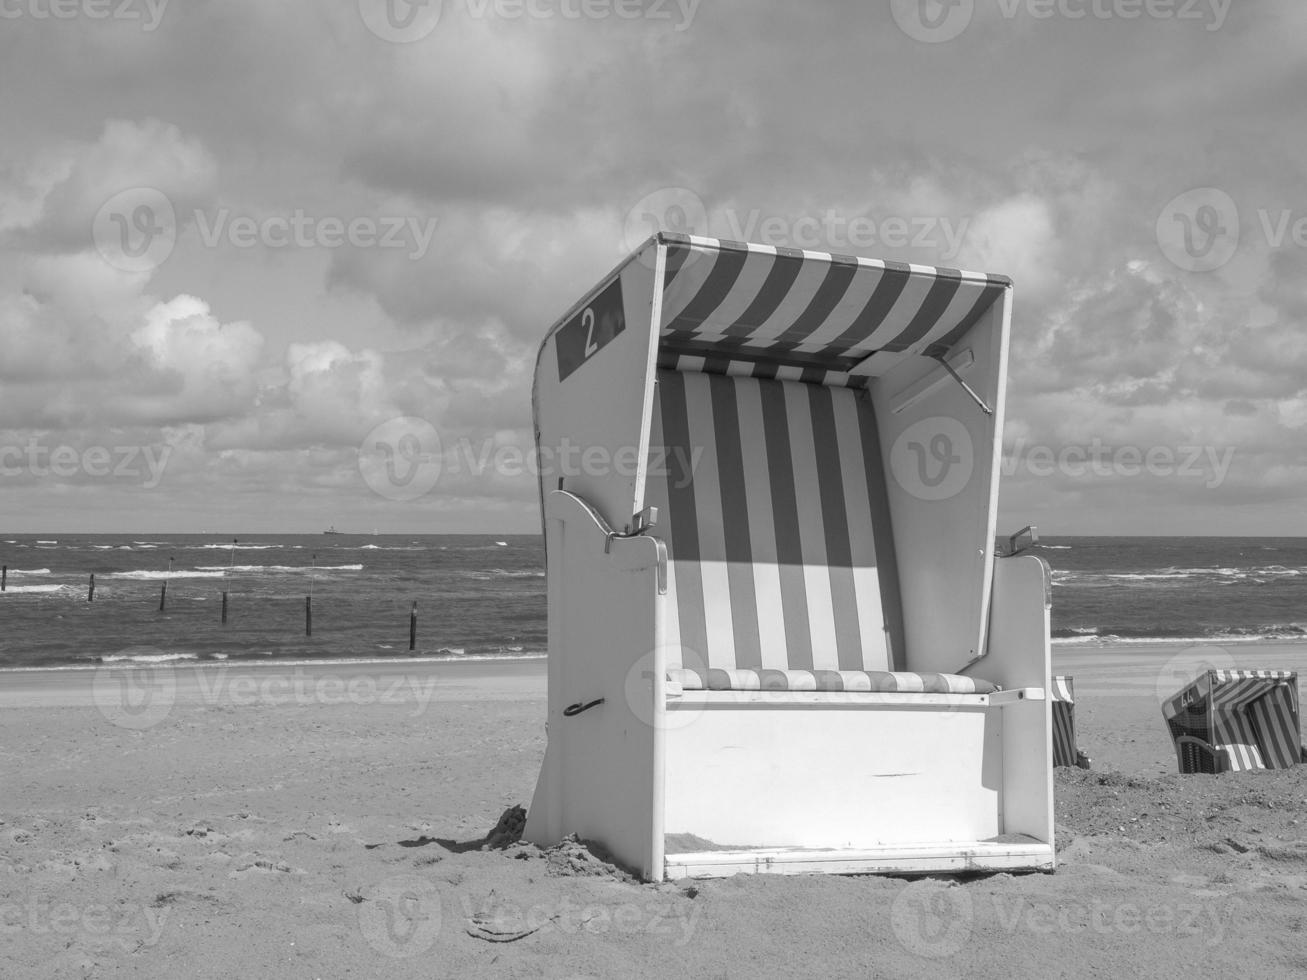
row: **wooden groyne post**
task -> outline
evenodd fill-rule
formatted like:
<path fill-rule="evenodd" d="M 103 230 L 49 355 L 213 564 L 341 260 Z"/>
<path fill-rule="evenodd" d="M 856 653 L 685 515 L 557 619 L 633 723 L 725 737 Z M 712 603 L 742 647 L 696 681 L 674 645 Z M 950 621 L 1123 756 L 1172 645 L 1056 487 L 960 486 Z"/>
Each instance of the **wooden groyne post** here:
<path fill-rule="evenodd" d="M 308 586 L 308 594 L 305 598 L 305 633 L 306 637 L 312 636 L 312 602 L 313 580 L 314 573 L 316 569 L 316 552 L 312 556 L 312 563 Z"/>
<path fill-rule="evenodd" d="M 222 592 L 221 615 L 221 624 L 226 625 L 228 621 L 228 592 L 225 588 Z M 229 565 L 226 580 L 229 584 L 231 572 L 234 568 L 234 562 L 236 546 L 238 543 L 238 538 L 233 538 L 233 543 L 230 550 Z"/>
<path fill-rule="evenodd" d="M 166 605 L 166 598 L 168 582 L 168 577 L 166 577 L 161 586 L 160 600 L 158 610 L 160 612 L 164 612 Z M 168 561 L 168 576 L 170 577 L 174 558 L 170 557 Z"/>
<path fill-rule="evenodd" d="M 95 589 L 95 577 L 94 573 L 90 573 L 87 599 L 88 603 L 94 601 Z"/>
<path fill-rule="evenodd" d="M 415 650 L 417 626 L 417 602 L 415 599 L 412 604 L 409 627 L 409 644 L 408 648 L 411 653 Z"/>

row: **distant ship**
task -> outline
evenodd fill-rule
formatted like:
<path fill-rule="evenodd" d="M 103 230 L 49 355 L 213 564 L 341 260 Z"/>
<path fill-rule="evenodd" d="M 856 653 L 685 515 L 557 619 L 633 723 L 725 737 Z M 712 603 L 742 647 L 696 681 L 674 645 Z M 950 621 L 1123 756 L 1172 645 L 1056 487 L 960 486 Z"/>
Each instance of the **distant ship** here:
<path fill-rule="evenodd" d="M 333 526 L 321 533 L 325 535 L 338 535 L 344 533 L 335 529 L 333 524 Z"/>

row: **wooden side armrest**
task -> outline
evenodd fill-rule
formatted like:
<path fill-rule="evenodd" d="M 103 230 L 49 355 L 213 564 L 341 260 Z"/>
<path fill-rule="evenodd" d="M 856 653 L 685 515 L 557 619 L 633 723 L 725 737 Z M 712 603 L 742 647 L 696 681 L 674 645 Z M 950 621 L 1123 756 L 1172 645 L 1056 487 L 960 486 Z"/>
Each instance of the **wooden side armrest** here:
<path fill-rule="evenodd" d="M 989 695 L 990 704 L 998 706 L 1006 706 L 1024 701 L 1044 701 L 1047 697 L 1045 689 L 1040 687 L 1027 687 L 998 691 Z"/>
<path fill-rule="evenodd" d="M 1212 758 L 1215 771 L 1220 772 L 1229 770 L 1229 757 L 1228 750 L 1216 747 L 1206 741 L 1195 736 L 1183 735 L 1176 738 L 1176 746 L 1178 754 L 1185 745 L 1196 747 L 1206 753 Z"/>

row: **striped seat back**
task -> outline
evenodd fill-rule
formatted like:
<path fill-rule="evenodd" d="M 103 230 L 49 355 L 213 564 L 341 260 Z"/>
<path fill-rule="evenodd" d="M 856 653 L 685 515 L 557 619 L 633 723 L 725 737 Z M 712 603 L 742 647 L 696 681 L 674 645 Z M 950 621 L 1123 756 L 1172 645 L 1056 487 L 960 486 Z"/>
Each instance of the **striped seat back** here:
<path fill-rule="evenodd" d="M 1054 676 L 1051 683 L 1053 754 L 1053 765 L 1069 767 L 1077 765 L 1078 757 L 1075 728 L 1075 703 L 1073 678 L 1068 676 Z"/>
<path fill-rule="evenodd" d="M 669 667 L 736 669 L 901 670 L 902 625 L 880 446 L 867 391 L 767 379 L 663 370 L 657 374 L 646 503 L 659 507 L 658 531 L 669 548 L 667 636 L 673 650 L 680 645 L 682 665 L 669 653 Z"/>
<path fill-rule="evenodd" d="M 1214 671 L 1212 693 L 1213 743 L 1227 749 L 1232 771 L 1268 768 L 1285 768 L 1298 763 L 1299 741 L 1296 676 L 1289 672 L 1255 671 Z"/>

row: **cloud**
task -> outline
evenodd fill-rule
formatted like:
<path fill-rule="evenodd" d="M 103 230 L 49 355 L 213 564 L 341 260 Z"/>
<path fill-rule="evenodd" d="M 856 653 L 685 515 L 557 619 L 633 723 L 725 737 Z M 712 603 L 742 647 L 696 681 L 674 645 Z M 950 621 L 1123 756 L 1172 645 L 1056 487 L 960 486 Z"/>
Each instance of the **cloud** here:
<path fill-rule="evenodd" d="M 1219 32 L 1180 22 L 1004 18 L 982 3 L 971 28 L 949 44 L 923 45 L 899 31 L 886 5 L 702 4 L 689 24 L 473 16 L 471 5 L 448 3 L 433 34 L 416 44 L 392 45 L 370 33 L 353 4 L 171 3 L 155 33 L 130 23 L 9 21 L 0 40 L 0 90 L 24 94 L 0 104 L 0 407 L 8 425 L 78 442 L 118 425 L 139 440 L 178 440 L 169 480 L 176 497 L 105 499 L 106 513 L 187 520 L 241 497 L 284 520 L 312 500 L 317 521 L 340 522 L 345 509 L 402 522 L 358 480 L 356 444 L 373 424 L 404 414 L 428 419 L 448 440 L 515 446 L 528 440 L 534 352 L 550 323 L 621 258 L 629 209 L 653 190 L 683 186 L 700 198 L 716 233 L 756 212 L 793 227 L 809 216 L 945 218 L 965 230 L 955 255 L 944 244 L 832 249 L 1005 273 L 1016 280 L 1009 414 L 1012 432 L 1058 445 L 1094 438 L 1241 446 L 1222 500 L 1252 499 L 1294 485 L 1303 453 L 1307 250 L 1268 244 L 1258 230 L 1258 209 L 1299 208 L 1307 140 L 1295 114 L 1307 59 L 1293 44 L 1307 15 L 1296 1 L 1233 7 Z M 396 215 L 437 224 L 430 249 L 236 247 L 202 242 L 190 214 L 275 217 L 301 209 L 320 219 Z M 1202 276 L 1170 266 L 1156 244 L 1154 224 L 1165 202 L 1195 186 L 1220 186 L 1238 202 L 1246 234 L 1228 267 Z M 135 185 L 157 187 L 175 204 L 181 228 L 174 251 L 160 267 L 132 274 L 109 267 L 91 247 L 91 218 L 110 196 Z M 531 483 L 482 472 L 396 513 L 536 524 Z M 1205 499 L 1163 482 L 1128 486 L 1141 513 L 1165 514 L 1170 493 L 1194 523 Z M 1049 496 L 1064 514 L 1088 520 L 1109 494 L 1068 484 Z"/>
<path fill-rule="evenodd" d="M 219 323 L 203 300 L 185 294 L 155 306 L 145 315 L 145 323 L 130 334 L 132 348 L 126 356 L 127 363 L 138 368 L 137 387 L 120 392 L 114 404 L 123 417 L 166 424 L 213 421 L 246 412 L 251 406 L 256 389 L 254 374 L 261 356 L 264 339 L 248 322 Z"/>
<path fill-rule="evenodd" d="M 195 205 L 209 195 L 217 176 L 217 164 L 201 142 L 184 136 L 177 126 L 149 118 L 139 121 L 110 119 L 96 143 L 75 149 L 67 163 L 67 175 L 52 184 L 44 198 L 40 219 L 18 239 L 28 248 L 78 252 L 90 247 L 92 223 L 98 211 L 115 195 L 134 188 L 152 188 L 165 194 L 177 209 Z"/>

